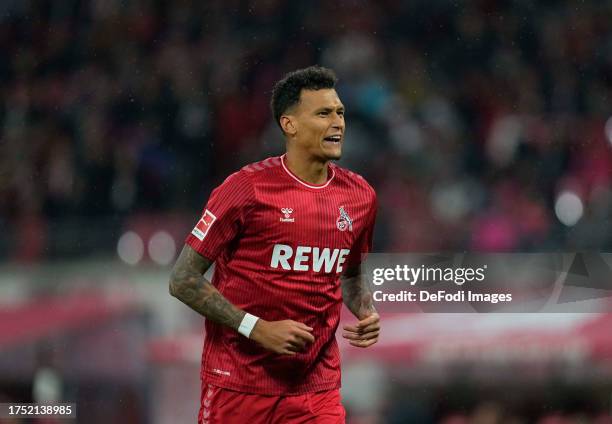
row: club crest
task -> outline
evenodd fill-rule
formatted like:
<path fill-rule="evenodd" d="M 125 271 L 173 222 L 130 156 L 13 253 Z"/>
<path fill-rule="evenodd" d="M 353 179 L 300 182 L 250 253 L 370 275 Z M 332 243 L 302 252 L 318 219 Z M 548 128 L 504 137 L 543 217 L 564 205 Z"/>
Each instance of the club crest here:
<path fill-rule="evenodd" d="M 345 212 L 344 206 L 340 206 L 339 209 L 339 216 L 336 221 L 337 228 L 341 231 L 346 231 L 347 229 L 352 232 L 352 226 L 353 222 L 352 220 L 346 211 Z"/>

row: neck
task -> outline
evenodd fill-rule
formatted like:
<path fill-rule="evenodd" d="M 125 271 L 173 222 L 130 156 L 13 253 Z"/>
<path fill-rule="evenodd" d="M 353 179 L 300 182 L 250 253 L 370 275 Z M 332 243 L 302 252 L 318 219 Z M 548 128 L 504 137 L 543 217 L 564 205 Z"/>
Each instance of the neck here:
<path fill-rule="evenodd" d="M 328 176 L 328 165 L 329 161 L 322 162 L 298 153 L 290 149 L 288 149 L 285 156 L 285 164 L 290 171 L 305 182 L 315 185 L 320 185 L 326 183 Z"/>

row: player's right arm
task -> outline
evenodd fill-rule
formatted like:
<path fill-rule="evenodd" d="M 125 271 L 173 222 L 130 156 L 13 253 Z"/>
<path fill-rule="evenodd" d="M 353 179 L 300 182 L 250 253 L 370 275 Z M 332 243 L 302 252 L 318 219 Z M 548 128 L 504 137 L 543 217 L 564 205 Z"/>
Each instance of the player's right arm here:
<path fill-rule="evenodd" d="M 226 299 L 203 275 L 212 264 L 212 261 L 201 255 L 188 245 L 185 245 L 172 271 L 169 287 L 170 294 L 194 310 L 213 322 L 227 326 L 237 331 L 246 313 Z M 304 324 L 290 320 L 274 321 L 266 321 L 260 318 L 256 323 L 249 337 L 264 348 L 279 354 L 294 355 L 305 348 L 306 344 L 314 342 L 314 338 L 311 333 L 312 329 Z"/>
<path fill-rule="evenodd" d="M 172 271 L 169 290 L 171 295 L 175 297 L 195 311 L 215 322 L 237 330 L 244 316 L 245 312 L 234 306 L 209 282 L 202 276 L 212 264 L 210 260 L 202 256 L 189 246 L 185 245 Z"/>

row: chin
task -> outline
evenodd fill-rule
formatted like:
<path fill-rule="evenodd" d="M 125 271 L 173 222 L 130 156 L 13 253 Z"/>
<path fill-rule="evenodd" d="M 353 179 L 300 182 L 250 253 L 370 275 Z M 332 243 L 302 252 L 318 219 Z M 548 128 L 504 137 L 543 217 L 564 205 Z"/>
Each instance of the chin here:
<path fill-rule="evenodd" d="M 326 160 L 337 160 L 341 159 L 341 152 L 324 152 L 324 154 L 323 155 Z"/>
<path fill-rule="evenodd" d="M 322 154 L 323 157 L 327 160 L 338 160 L 341 158 L 342 154 L 342 150 L 340 149 L 323 149 Z"/>

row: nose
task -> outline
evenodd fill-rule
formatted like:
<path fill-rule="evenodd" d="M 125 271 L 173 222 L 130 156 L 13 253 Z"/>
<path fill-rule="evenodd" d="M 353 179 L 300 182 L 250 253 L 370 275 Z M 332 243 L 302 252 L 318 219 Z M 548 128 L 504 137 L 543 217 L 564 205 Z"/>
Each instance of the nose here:
<path fill-rule="evenodd" d="M 334 119 L 332 124 L 333 128 L 338 129 L 344 129 L 345 124 L 343 116 L 337 113 L 334 114 Z"/>

